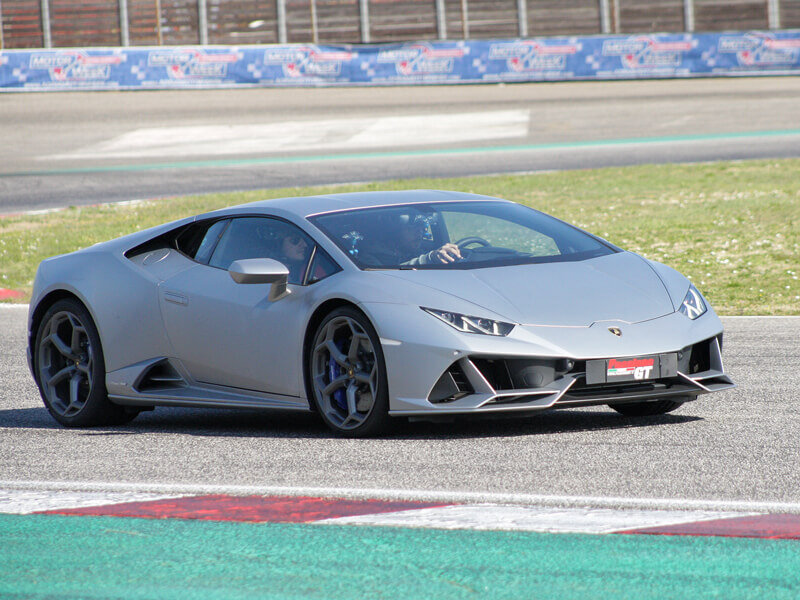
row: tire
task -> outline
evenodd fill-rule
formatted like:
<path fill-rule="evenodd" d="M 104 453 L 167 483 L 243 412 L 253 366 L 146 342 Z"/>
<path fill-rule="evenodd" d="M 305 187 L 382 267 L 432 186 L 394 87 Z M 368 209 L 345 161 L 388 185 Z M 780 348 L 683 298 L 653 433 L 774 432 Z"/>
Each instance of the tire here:
<path fill-rule="evenodd" d="M 326 425 L 336 433 L 348 437 L 369 437 L 385 432 L 390 425 L 388 394 L 388 385 L 384 358 L 378 335 L 370 322 L 361 312 L 349 307 L 342 307 L 333 311 L 324 318 L 315 331 L 307 356 L 309 395 Z"/>
<path fill-rule="evenodd" d="M 672 412 L 684 404 L 684 401 L 668 400 L 664 399 L 650 402 L 639 402 L 619 404 L 609 404 L 611 408 L 623 415 L 632 417 L 660 415 Z"/>
<path fill-rule="evenodd" d="M 57 421 L 67 427 L 84 427 L 122 424 L 133 419 L 139 412 L 111 403 L 108 398 L 105 382 L 105 365 L 101 342 L 97 329 L 87 309 L 77 299 L 61 299 L 47 310 L 36 333 L 34 351 L 34 366 L 37 384 L 46 408 Z"/>

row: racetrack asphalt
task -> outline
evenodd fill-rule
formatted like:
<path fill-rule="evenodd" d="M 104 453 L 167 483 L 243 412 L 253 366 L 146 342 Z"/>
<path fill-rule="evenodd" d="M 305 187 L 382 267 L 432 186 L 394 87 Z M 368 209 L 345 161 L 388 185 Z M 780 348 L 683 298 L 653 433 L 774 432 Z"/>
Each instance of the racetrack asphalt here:
<path fill-rule="evenodd" d="M 581 82 L 470 86 L 431 86 L 384 88 L 271 89 L 22 94 L 0 94 L 0 129 L 5 143 L 0 148 L 0 214 L 64 206 L 199 193 L 420 177 L 440 177 L 671 162 L 688 162 L 800 156 L 800 130 L 796 109 L 800 101 L 800 77 L 768 77 L 655 81 Z M 259 143 L 224 139 L 227 131 L 269 130 L 280 133 L 282 125 L 294 132 L 292 140 L 267 137 Z M 420 132 L 442 126 L 441 137 L 414 144 L 398 118 L 427 119 Z M 481 134 L 475 115 L 504 119 L 525 117 L 520 131 L 490 123 Z M 174 140 L 195 135 L 200 151 Z M 466 114 L 448 129 L 438 121 Z M 371 123 L 378 129 L 359 130 L 359 122 Z"/>
<path fill-rule="evenodd" d="M 556 411 L 528 418 L 497 421 L 465 419 L 452 423 L 402 423 L 393 434 L 377 440 L 351 440 L 334 437 L 313 416 L 226 410 L 158 408 L 123 427 L 70 430 L 57 425 L 42 406 L 24 359 L 26 311 L 22 308 L 1 308 L 0 317 L 0 422 L 2 479 L 18 481 L 109 482 L 211 486 L 293 487 L 466 492 L 477 494 L 515 494 L 674 500 L 674 508 L 693 500 L 799 503 L 800 479 L 800 373 L 795 365 L 800 351 L 800 318 L 725 318 L 725 365 L 739 388 L 703 397 L 669 415 L 636 419 L 623 417 L 606 408 Z"/>

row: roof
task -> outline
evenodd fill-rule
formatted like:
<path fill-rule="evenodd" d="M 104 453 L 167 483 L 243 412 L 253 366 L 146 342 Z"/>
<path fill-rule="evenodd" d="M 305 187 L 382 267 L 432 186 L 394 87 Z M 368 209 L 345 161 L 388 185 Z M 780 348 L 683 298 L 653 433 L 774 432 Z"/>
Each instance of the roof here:
<path fill-rule="evenodd" d="M 306 217 L 317 214 L 330 212 L 379 206 L 396 205 L 430 202 L 490 200 L 496 201 L 500 199 L 487 196 L 462 192 L 431 190 L 404 190 L 402 191 L 382 191 L 349 193 L 283 198 L 260 201 L 244 205 L 250 208 L 284 209 L 302 217 Z"/>

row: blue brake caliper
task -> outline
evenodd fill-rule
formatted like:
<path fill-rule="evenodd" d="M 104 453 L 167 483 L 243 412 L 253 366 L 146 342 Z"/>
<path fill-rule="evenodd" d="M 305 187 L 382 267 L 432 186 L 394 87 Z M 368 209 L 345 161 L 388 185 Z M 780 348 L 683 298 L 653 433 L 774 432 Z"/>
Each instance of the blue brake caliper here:
<path fill-rule="evenodd" d="M 329 371 L 330 381 L 332 381 L 342 373 L 342 368 L 331 355 L 329 358 Z M 344 388 L 340 388 L 333 392 L 333 398 L 340 409 L 346 410 L 346 393 Z M 339 350 L 344 351 L 342 347 L 344 344 L 341 342 L 334 342 Z"/>

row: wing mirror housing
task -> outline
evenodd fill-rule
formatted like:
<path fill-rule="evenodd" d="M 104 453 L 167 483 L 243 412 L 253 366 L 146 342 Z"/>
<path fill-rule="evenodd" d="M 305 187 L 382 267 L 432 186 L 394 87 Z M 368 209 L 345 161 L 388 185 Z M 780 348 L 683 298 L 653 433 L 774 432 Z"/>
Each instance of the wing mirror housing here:
<path fill-rule="evenodd" d="M 235 261 L 229 266 L 228 271 L 232 279 L 238 284 L 271 284 L 268 301 L 276 301 L 290 294 L 290 290 L 287 288 L 289 272 L 288 268 L 277 260 L 266 258 L 254 258 L 252 259 L 243 259 Z"/>

